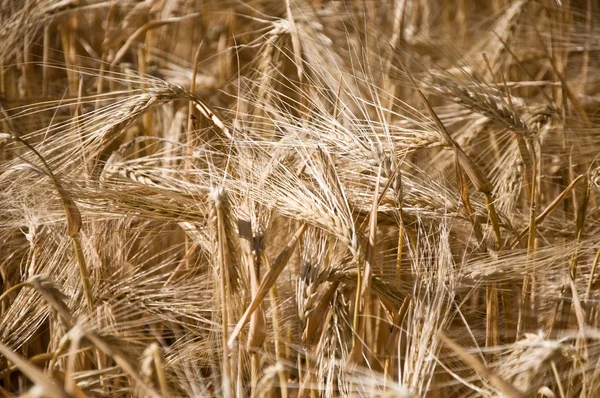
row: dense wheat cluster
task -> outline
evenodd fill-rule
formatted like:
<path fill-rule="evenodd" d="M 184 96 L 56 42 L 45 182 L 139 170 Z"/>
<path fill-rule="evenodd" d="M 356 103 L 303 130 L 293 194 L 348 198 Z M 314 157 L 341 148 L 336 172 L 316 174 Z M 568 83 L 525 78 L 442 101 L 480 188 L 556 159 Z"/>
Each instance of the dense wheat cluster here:
<path fill-rule="evenodd" d="M 595 397 L 600 396 L 600 84 L 600 4 L 595 0 L 144 0 L 2 0 L 0 16 L 0 397 L 307 397 Z"/>

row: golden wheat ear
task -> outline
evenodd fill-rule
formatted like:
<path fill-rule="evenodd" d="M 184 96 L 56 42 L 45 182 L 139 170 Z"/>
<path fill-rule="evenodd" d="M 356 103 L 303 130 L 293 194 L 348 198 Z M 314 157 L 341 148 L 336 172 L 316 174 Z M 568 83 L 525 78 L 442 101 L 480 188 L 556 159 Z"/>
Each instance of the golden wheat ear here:
<path fill-rule="evenodd" d="M 600 94 L 599 66 L 600 9 L 594 0 L 492 0 L 452 1 L 402 0 L 335 1 L 311 0 L 186 1 L 172 0 L 120 1 L 3 0 L 0 12 L 0 396 L 13 397 L 346 397 L 495 397 L 499 396 L 592 397 L 600 390 L 600 298 L 598 277 L 600 218 Z"/>

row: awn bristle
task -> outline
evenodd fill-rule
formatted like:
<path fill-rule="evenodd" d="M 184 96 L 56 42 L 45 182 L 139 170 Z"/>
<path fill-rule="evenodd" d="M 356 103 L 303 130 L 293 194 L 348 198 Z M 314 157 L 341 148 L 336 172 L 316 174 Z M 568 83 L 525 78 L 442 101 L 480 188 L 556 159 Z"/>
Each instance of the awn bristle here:
<path fill-rule="evenodd" d="M 0 396 L 96 397 L 328 397 L 347 396 L 414 397 L 594 397 L 600 395 L 600 222 L 600 94 L 599 63 L 600 11 L 595 1 L 476 0 L 472 1 L 382 0 L 117 1 L 3 0 L 0 13 Z"/>

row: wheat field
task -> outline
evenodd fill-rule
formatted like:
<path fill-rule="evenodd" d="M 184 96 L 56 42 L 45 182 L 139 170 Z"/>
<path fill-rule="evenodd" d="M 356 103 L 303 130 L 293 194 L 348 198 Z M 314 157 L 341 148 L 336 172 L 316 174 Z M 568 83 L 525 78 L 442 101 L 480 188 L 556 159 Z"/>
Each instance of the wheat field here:
<path fill-rule="evenodd" d="M 1 0 L 0 11 L 0 397 L 309 397 L 599 397 L 600 391 L 600 66 L 600 2 L 593 0 Z"/>

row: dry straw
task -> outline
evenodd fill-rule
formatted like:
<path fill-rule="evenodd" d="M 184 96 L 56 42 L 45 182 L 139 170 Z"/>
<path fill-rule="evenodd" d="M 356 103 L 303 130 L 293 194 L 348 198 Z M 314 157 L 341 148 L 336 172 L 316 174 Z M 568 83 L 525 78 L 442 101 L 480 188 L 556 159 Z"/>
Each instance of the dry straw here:
<path fill-rule="evenodd" d="M 385 397 L 453 397 L 498 396 L 595 397 L 600 390 L 599 277 L 599 87 L 597 75 L 600 11 L 594 1 L 485 0 L 446 2 L 420 0 L 191 2 L 155 0 L 141 2 L 8 0 L 1 2 L 0 29 L 0 396 L 105 397 L 269 396 L 296 397 L 378 396 Z"/>

